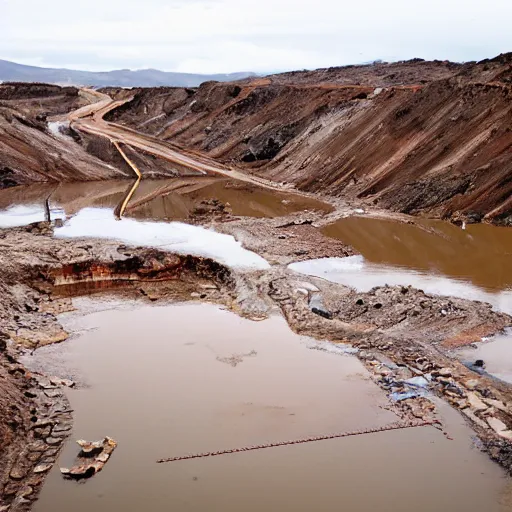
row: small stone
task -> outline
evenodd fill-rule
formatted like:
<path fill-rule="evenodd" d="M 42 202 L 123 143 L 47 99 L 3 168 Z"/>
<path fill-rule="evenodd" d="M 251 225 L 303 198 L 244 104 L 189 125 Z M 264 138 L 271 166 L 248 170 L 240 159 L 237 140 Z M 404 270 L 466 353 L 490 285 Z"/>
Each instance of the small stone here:
<path fill-rule="evenodd" d="M 468 401 L 470 406 L 472 410 L 477 411 L 482 411 L 487 409 L 488 408 L 486 404 L 473 392 L 468 392 L 467 395 Z"/>
<path fill-rule="evenodd" d="M 33 452 L 42 452 L 46 450 L 47 449 L 47 445 L 42 440 L 38 440 L 28 445 L 28 451 Z"/>
<path fill-rule="evenodd" d="M 509 413 L 508 412 L 507 407 L 501 401 L 492 399 L 483 398 L 483 402 L 485 402 L 488 406 L 493 407 L 503 412 Z"/>
<path fill-rule="evenodd" d="M 65 439 L 67 437 L 68 433 L 66 432 L 60 432 L 52 431 L 51 436 L 52 437 L 60 440 L 61 441 Z"/>
<path fill-rule="evenodd" d="M 332 313 L 324 309 L 321 309 L 316 307 L 312 307 L 311 310 L 314 313 L 326 319 L 331 320 L 333 317 Z"/>
<path fill-rule="evenodd" d="M 440 368 L 442 369 L 438 370 L 438 374 L 442 377 L 450 377 L 452 376 L 452 372 L 450 368 Z"/>
<path fill-rule="evenodd" d="M 16 484 L 12 482 L 6 484 L 3 490 L 3 495 L 7 497 L 10 497 L 14 495 L 18 492 L 19 484 Z"/>
<path fill-rule="evenodd" d="M 42 428 L 35 428 L 34 431 L 34 436 L 38 438 L 45 438 L 49 436 L 51 432 L 51 428 L 49 425 L 48 427 Z"/>
<path fill-rule="evenodd" d="M 23 498 L 25 498 L 32 495 L 34 491 L 34 489 L 30 486 L 25 486 L 18 492 L 18 496 L 20 496 Z"/>
<path fill-rule="evenodd" d="M 497 418 L 493 417 L 487 417 L 487 422 L 492 429 L 497 433 L 499 433 L 507 430 L 507 425 Z"/>
<path fill-rule="evenodd" d="M 75 386 L 75 382 L 71 380 L 67 379 L 62 379 L 58 377 L 50 377 L 50 383 L 56 386 L 62 386 L 69 387 L 71 388 Z"/>
<path fill-rule="evenodd" d="M 39 473 L 43 473 L 48 471 L 52 468 L 52 464 L 47 463 L 45 464 L 41 464 L 35 467 L 34 469 L 34 473 L 38 474 Z"/>
<path fill-rule="evenodd" d="M 40 465 L 47 465 L 54 466 L 52 465 L 56 462 L 56 458 L 54 457 L 44 457 L 40 462 L 39 466 Z"/>
<path fill-rule="evenodd" d="M 58 390 L 54 389 L 52 390 L 45 390 L 44 394 L 48 397 L 51 398 L 56 398 L 62 396 L 61 392 Z"/>
<path fill-rule="evenodd" d="M 45 440 L 47 444 L 52 446 L 61 444 L 62 440 L 61 438 L 49 437 L 48 436 Z"/>
<path fill-rule="evenodd" d="M 45 378 L 41 378 L 39 381 L 39 385 L 44 389 L 54 389 L 55 387 L 56 386 L 52 384 L 50 380 Z"/>
<path fill-rule="evenodd" d="M 189 295 L 191 295 L 191 297 L 196 298 L 200 298 L 201 294 L 197 292 L 193 292 Z"/>
<path fill-rule="evenodd" d="M 42 455 L 42 452 L 29 452 L 26 457 L 29 461 L 34 462 L 38 462 Z"/>
<path fill-rule="evenodd" d="M 51 420 L 44 419 L 36 422 L 30 427 L 34 429 L 50 426 L 53 426 L 54 422 Z"/>
<path fill-rule="evenodd" d="M 460 399 L 455 401 L 459 409 L 464 409 L 469 407 L 469 403 L 465 400 L 464 399 Z"/>
<path fill-rule="evenodd" d="M 504 430 L 506 431 L 502 431 L 498 432 L 498 435 L 501 437 L 510 441 L 512 441 L 512 430 Z"/>
<path fill-rule="evenodd" d="M 471 379 L 464 381 L 464 383 L 465 387 L 471 390 L 473 390 L 479 385 L 479 381 L 475 379 Z"/>
<path fill-rule="evenodd" d="M 9 475 L 13 480 L 21 480 L 26 476 L 27 472 L 27 468 L 21 465 L 17 464 L 16 464 L 11 471 Z"/>
<path fill-rule="evenodd" d="M 54 426 L 52 430 L 52 433 L 60 433 L 67 432 L 71 430 L 71 425 L 67 424 L 58 424 Z"/>

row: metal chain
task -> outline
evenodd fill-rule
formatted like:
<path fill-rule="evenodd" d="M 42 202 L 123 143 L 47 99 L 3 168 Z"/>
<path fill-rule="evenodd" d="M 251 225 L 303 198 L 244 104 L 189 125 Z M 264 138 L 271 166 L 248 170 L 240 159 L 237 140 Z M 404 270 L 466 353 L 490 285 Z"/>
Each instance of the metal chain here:
<path fill-rule="evenodd" d="M 400 422 L 377 428 L 325 435 L 317 436 L 295 440 L 291 440 L 268 443 L 260 445 L 256 445 L 240 448 L 230 449 L 213 452 L 207 452 L 167 458 L 157 460 L 157 463 L 163 463 L 209 457 L 228 454 L 245 452 L 262 449 L 293 445 L 320 441 L 353 436 L 371 434 L 381 432 L 403 429 L 414 428 L 433 425 L 433 422 L 418 422 L 405 424 Z"/>

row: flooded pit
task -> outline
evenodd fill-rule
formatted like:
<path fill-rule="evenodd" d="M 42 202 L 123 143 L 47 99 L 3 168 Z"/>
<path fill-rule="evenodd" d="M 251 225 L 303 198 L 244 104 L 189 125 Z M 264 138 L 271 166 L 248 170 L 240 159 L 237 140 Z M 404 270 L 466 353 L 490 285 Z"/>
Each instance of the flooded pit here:
<path fill-rule="evenodd" d="M 214 177 L 190 177 L 159 180 L 142 180 L 130 200 L 124 216 L 142 220 L 154 220 L 158 221 L 175 220 L 186 221 L 201 212 L 204 202 L 216 200 L 220 202 L 219 213 L 225 211 L 237 216 L 262 217 L 277 217 L 304 210 L 332 211 L 332 207 L 324 202 L 291 193 L 273 191 L 252 185 Z M 47 199 L 51 208 L 63 211 L 69 216 L 74 215 L 85 207 L 117 209 L 134 184 L 126 180 L 109 180 L 111 181 L 51 184 L 47 183 L 16 187 L 0 191 L 0 227 L 12 227 L 8 220 L 15 214 L 11 210 L 18 207 L 30 208 L 38 216 L 29 218 L 27 223 L 44 220 L 45 203 Z M 18 225 L 25 225 L 22 218 Z"/>
<path fill-rule="evenodd" d="M 436 510 L 505 512 L 510 506 L 510 486 L 501 469 L 471 445 L 470 431 L 459 416 L 449 408 L 440 406 L 453 441 L 448 441 L 438 430 L 426 427 L 166 464 L 155 464 L 158 458 L 214 450 L 386 425 L 396 420 L 395 414 L 386 410 L 387 399 L 355 357 L 310 349 L 316 342 L 293 334 L 280 316 L 254 323 L 214 306 L 187 304 L 157 307 L 112 302 L 108 311 L 85 314 L 95 308 L 93 299 L 74 300 L 80 310 L 60 317 L 66 329 L 82 333 L 64 344 L 45 347 L 23 361 L 30 366 L 77 379 L 83 387 L 67 392 L 74 414 L 74 429 L 34 508 L 35 512 L 139 510 L 158 511 L 169 509 L 196 511 L 310 510 L 365 512 L 376 509 L 403 512 L 413 509 L 423 512 Z M 103 471 L 82 485 L 63 480 L 57 466 L 69 466 L 78 452 L 74 439 L 100 439 L 108 434 L 120 444 Z"/>

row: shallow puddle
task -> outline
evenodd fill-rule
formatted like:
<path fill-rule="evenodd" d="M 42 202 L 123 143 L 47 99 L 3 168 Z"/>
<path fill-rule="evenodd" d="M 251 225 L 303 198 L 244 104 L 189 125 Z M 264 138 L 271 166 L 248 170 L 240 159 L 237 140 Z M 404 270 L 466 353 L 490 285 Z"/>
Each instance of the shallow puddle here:
<path fill-rule="evenodd" d="M 471 347 L 457 352 L 458 356 L 464 362 L 474 363 L 477 359 L 485 361 L 485 371 L 497 378 L 508 383 L 512 384 L 512 367 L 510 359 L 512 351 L 512 329 L 507 329 L 505 333 L 497 335 L 490 339 L 486 340 L 475 348 Z"/>
<path fill-rule="evenodd" d="M 120 443 L 103 472 L 82 484 L 62 480 L 57 466 L 53 469 L 34 508 L 35 512 L 175 510 L 203 512 L 207 510 L 240 511 L 337 511 L 366 512 L 370 510 L 430 512 L 434 510 L 503 512 L 510 506 L 510 484 L 499 467 L 471 445 L 470 430 L 452 409 L 441 407 L 454 441 L 447 440 L 437 429 L 425 427 L 158 465 L 156 459 L 190 453 L 223 449 L 387 425 L 397 417 L 386 409 L 387 399 L 355 357 L 310 349 L 316 342 L 293 334 L 280 316 L 254 323 L 214 306 L 184 304 L 162 307 L 137 306 L 130 310 L 118 309 L 85 315 L 81 311 L 61 317 L 66 328 L 83 333 L 66 343 L 41 349 L 24 363 L 64 376 L 71 375 L 85 385 L 80 389 L 68 391 L 75 420 L 74 431 L 57 464 L 69 467 L 78 451 L 74 439 L 94 440 L 109 435 Z M 90 298 L 74 301 L 84 307 L 95 303 Z"/>
<path fill-rule="evenodd" d="M 97 208 L 84 208 L 64 223 L 62 227 L 55 227 L 54 236 L 61 238 L 101 238 L 109 240 L 115 240 L 134 246 L 150 247 L 179 254 L 199 256 L 212 258 L 233 268 L 255 270 L 267 269 L 271 266 L 266 260 L 257 254 L 242 247 L 242 244 L 229 235 L 219 233 L 213 230 L 178 222 L 161 222 L 139 221 L 127 218 L 116 219 L 111 209 Z"/>

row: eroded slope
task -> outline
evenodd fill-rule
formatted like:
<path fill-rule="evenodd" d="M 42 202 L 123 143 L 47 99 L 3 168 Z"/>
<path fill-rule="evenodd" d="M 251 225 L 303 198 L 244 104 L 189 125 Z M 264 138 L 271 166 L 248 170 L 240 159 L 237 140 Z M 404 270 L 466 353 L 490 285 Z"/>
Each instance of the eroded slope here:
<path fill-rule="evenodd" d="M 229 84 L 205 83 L 198 89 L 159 88 L 133 91 L 135 99 L 108 115 L 110 120 L 202 152 L 278 181 L 293 183 L 303 190 L 359 199 L 407 213 L 427 212 L 444 217 L 479 220 L 485 216 L 496 222 L 510 223 L 512 204 L 512 138 L 511 85 L 512 53 L 490 60 L 462 65 L 413 61 L 391 65 L 383 64 L 292 73 Z"/>

